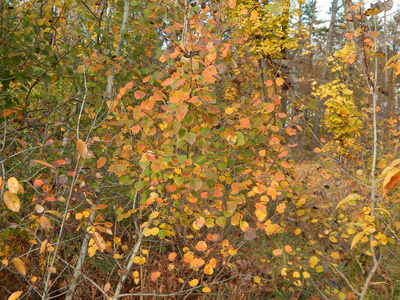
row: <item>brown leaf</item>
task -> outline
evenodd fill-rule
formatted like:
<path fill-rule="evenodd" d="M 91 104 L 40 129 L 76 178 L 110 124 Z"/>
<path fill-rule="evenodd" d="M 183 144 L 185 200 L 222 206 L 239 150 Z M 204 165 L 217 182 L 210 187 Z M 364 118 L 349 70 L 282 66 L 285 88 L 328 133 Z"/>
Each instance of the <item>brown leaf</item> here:
<path fill-rule="evenodd" d="M 10 177 L 12 178 L 9 178 L 7 182 L 10 193 L 11 192 L 15 194 L 17 194 L 19 189 L 19 181 L 14 177 Z"/>
<path fill-rule="evenodd" d="M 20 208 L 20 201 L 19 197 L 15 194 L 9 191 L 5 191 L 3 195 L 4 203 L 6 204 L 7 208 L 14 212 L 19 212 Z"/>
<path fill-rule="evenodd" d="M 53 165 L 48 163 L 44 161 L 38 160 L 33 160 L 30 162 L 38 163 L 48 167 L 52 169 L 54 169 L 54 166 Z"/>
<path fill-rule="evenodd" d="M 244 238 L 247 240 L 252 240 L 256 238 L 256 233 L 255 229 L 251 228 L 248 228 L 244 233 Z"/>
<path fill-rule="evenodd" d="M 78 139 L 76 143 L 76 147 L 78 152 L 81 157 L 86 158 L 86 157 L 88 153 L 87 145 L 86 144 L 83 140 L 79 139 Z"/>
<path fill-rule="evenodd" d="M 27 272 L 27 268 L 26 265 L 23 260 L 22 260 L 18 258 L 13 261 L 14 268 L 15 267 L 17 271 L 17 272 L 25 276 Z"/>
<path fill-rule="evenodd" d="M 4 181 L 3 177 L 0 177 L 0 188 L 1 190 L 4 186 Z"/>
<path fill-rule="evenodd" d="M 41 216 L 39 219 L 39 223 L 42 228 L 46 230 L 51 230 L 49 229 L 53 228 L 49 219 L 45 216 Z"/>

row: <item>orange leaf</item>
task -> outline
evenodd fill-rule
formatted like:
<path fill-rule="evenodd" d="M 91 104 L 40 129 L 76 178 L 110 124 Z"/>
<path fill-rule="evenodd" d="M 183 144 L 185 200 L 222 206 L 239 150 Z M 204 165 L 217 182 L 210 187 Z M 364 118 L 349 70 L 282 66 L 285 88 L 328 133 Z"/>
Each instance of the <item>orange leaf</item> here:
<path fill-rule="evenodd" d="M 255 10 L 253 10 L 250 15 L 250 20 L 256 20 L 258 16 L 258 12 Z"/>
<path fill-rule="evenodd" d="M 137 100 L 141 99 L 146 96 L 146 93 L 142 91 L 138 90 L 136 91 L 135 91 L 134 95 Z"/>
<path fill-rule="evenodd" d="M 281 203 L 277 206 L 276 211 L 279 213 L 283 213 L 285 211 L 286 205 L 285 203 Z"/>
<path fill-rule="evenodd" d="M 206 264 L 204 268 L 204 273 L 207 275 L 212 275 L 213 273 L 213 269 L 212 265 L 208 264 Z"/>
<path fill-rule="evenodd" d="M 275 78 L 277 79 L 275 80 L 277 85 L 280 86 L 282 86 L 284 82 L 284 80 L 282 78 L 278 77 L 279 78 Z"/>
<path fill-rule="evenodd" d="M 14 268 L 15 267 L 17 271 L 17 272 L 25 276 L 27 272 L 27 268 L 26 265 L 23 260 L 22 260 L 18 258 L 13 261 Z"/>
<path fill-rule="evenodd" d="M 273 249 L 273 254 L 274 256 L 278 256 L 282 254 L 283 250 L 282 252 L 282 249 L 275 249 L 274 251 Z"/>
<path fill-rule="evenodd" d="M 285 179 L 284 173 L 281 171 L 279 171 L 275 174 L 274 179 L 277 181 L 281 181 Z"/>
<path fill-rule="evenodd" d="M 280 142 L 280 140 L 276 137 L 272 137 L 269 142 L 269 145 L 273 145 L 281 143 Z"/>
<path fill-rule="evenodd" d="M 184 94 L 179 90 L 173 90 L 170 94 L 170 99 L 171 103 L 175 103 L 174 104 L 178 103 L 183 100 L 184 96 Z"/>
<path fill-rule="evenodd" d="M 24 291 L 17 291 L 10 295 L 7 300 L 15 300 L 19 298 L 23 292 Z"/>
<path fill-rule="evenodd" d="M 98 247 L 101 252 L 103 252 L 105 250 L 106 246 L 105 242 L 103 238 L 98 232 L 94 231 L 92 235 L 93 237 L 93 239 L 95 243 Z"/>
<path fill-rule="evenodd" d="M 203 217 L 198 217 L 195 221 L 195 223 L 198 228 L 202 228 L 204 226 L 205 222 L 205 218 Z"/>
<path fill-rule="evenodd" d="M 275 105 L 273 103 L 269 103 L 264 107 L 266 108 L 264 108 L 267 113 L 271 112 L 275 110 Z"/>
<path fill-rule="evenodd" d="M 285 248 L 284 248 L 287 253 L 289 253 L 293 251 L 292 247 L 290 245 L 286 245 Z"/>
<path fill-rule="evenodd" d="M 245 117 L 247 118 L 240 119 L 240 123 L 243 128 L 250 128 L 250 123 L 249 118 Z"/>
<path fill-rule="evenodd" d="M 54 161 L 54 164 L 61 166 L 61 165 L 65 165 L 66 163 L 67 162 L 63 159 L 59 159 L 59 160 Z"/>
<path fill-rule="evenodd" d="M 133 126 L 130 128 L 133 134 L 135 134 L 139 132 L 140 130 L 140 126 L 136 125 L 134 126 Z"/>
<path fill-rule="evenodd" d="M 236 0 L 229 0 L 229 6 L 230 8 L 234 8 L 236 5 Z"/>
<path fill-rule="evenodd" d="M 98 159 L 97 164 L 97 168 L 100 168 L 104 166 L 107 160 L 105 157 L 102 157 Z"/>
<path fill-rule="evenodd" d="M 171 252 L 168 257 L 168 258 L 171 262 L 175 260 L 177 256 L 177 253 L 173 252 Z"/>
<path fill-rule="evenodd" d="M 272 86 L 273 85 L 273 81 L 271 80 L 267 80 L 263 83 L 267 86 Z"/>
<path fill-rule="evenodd" d="M 217 75 L 217 70 L 215 66 L 211 65 L 209 66 L 203 70 L 203 76 L 206 78 L 210 78 L 216 75 Z"/>
<path fill-rule="evenodd" d="M 384 190 L 390 191 L 395 188 L 398 183 L 399 183 L 400 179 L 400 174 L 396 174 L 391 177 L 389 182 L 388 182 L 384 188 L 386 189 Z"/>
<path fill-rule="evenodd" d="M 154 281 L 158 279 L 161 275 L 161 272 L 157 271 L 158 272 L 152 272 L 151 275 L 151 280 Z"/>
<path fill-rule="evenodd" d="M 188 108 L 186 104 L 183 103 L 179 105 L 176 110 L 177 119 L 181 121 L 184 118 L 188 111 Z"/>
<path fill-rule="evenodd" d="M 78 139 L 76 143 L 76 147 L 78 152 L 81 157 L 86 158 L 88 151 L 86 143 L 83 140 L 79 139 Z"/>
<path fill-rule="evenodd" d="M 196 250 L 204 252 L 206 249 L 207 251 L 207 247 L 208 247 L 206 242 L 202 241 L 200 241 L 196 244 L 195 248 Z"/>
<path fill-rule="evenodd" d="M 353 38 L 353 34 L 349 33 L 345 33 L 345 37 L 349 40 L 352 40 Z"/>

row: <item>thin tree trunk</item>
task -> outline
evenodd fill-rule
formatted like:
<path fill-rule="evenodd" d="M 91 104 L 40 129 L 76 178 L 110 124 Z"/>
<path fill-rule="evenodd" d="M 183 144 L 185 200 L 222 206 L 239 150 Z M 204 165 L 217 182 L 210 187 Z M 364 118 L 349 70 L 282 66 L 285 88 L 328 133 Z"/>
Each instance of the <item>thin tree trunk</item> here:
<path fill-rule="evenodd" d="M 313 132 L 314 138 L 311 144 L 311 149 L 315 148 L 317 144 L 317 140 L 320 136 L 320 128 L 321 118 L 324 113 L 324 109 L 323 105 L 324 103 L 323 99 L 317 98 L 317 106 L 316 111 L 314 117 Z M 333 0 L 332 4 L 331 13 L 331 17 L 327 39 L 324 58 L 324 62 L 331 53 L 332 49 L 332 40 L 334 29 L 334 25 L 336 21 L 336 16 L 338 0 Z M 324 63 L 323 66 L 321 76 L 320 85 L 327 83 L 327 76 L 328 66 Z"/>
<path fill-rule="evenodd" d="M 126 26 L 128 22 L 129 12 L 130 2 L 129 0 L 125 0 L 124 3 L 123 19 L 122 21 L 120 33 L 120 37 L 118 41 L 116 49 L 115 56 L 118 57 L 121 55 L 122 46 L 124 41 L 124 37 L 123 37 L 126 30 Z M 114 75 L 115 69 L 113 66 L 111 69 L 111 75 L 107 77 L 106 97 L 110 99 L 112 98 L 113 90 L 113 85 L 115 74 Z"/>

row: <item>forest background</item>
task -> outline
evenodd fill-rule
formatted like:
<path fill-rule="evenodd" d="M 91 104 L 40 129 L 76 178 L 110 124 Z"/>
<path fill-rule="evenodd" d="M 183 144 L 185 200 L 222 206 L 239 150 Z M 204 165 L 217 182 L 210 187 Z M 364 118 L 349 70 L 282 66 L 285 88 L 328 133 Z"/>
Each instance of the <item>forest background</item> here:
<path fill-rule="evenodd" d="M 316 1 L 260 0 L 199 1 L 181 0 L 80 0 L 2 0 L 0 7 L 0 193 L 0 298 L 5 299 L 265 299 L 394 299 L 400 298 L 399 237 L 400 223 L 397 185 L 400 180 L 398 94 L 400 13 L 391 0 L 369 4 L 332 0 L 330 21 L 321 24 Z"/>

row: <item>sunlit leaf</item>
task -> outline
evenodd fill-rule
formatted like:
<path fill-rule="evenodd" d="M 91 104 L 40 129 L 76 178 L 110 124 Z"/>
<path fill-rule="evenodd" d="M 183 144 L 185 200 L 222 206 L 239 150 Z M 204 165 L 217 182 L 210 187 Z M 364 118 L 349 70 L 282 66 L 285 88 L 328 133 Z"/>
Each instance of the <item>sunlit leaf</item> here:
<path fill-rule="evenodd" d="M 199 281 L 198 279 L 194 279 L 188 282 L 191 287 L 194 287 L 198 285 Z"/>
<path fill-rule="evenodd" d="M 19 212 L 20 208 L 20 201 L 19 197 L 15 194 L 9 191 L 5 191 L 3 194 L 3 196 L 4 202 L 8 209 L 14 212 Z"/>
<path fill-rule="evenodd" d="M 15 292 L 9 296 L 7 300 L 15 300 L 19 298 L 23 292 L 24 291 L 17 291 Z"/>
<path fill-rule="evenodd" d="M 26 275 L 27 271 L 27 267 L 25 263 L 22 259 L 21 259 L 18 258 L 13 261 L 13 264 L 18 273 L 19 273 L 24 276 Z"/>
<path fill-rule="evenodd" d="M 79 139 L 78 139 L 76 143 L 76 148 L 78 152 L 81 157 L 86 158 L 86 157 L 88 153 L 87 145 L 86 144 L 83 140 Z"/>
<path fill-rule="evenodd" d="M 19 190 L 19 182 L 16 177 L 12 177 L 7 180 L 7 182 L 9 191 L 15 194 L 17 194 Z"/>

